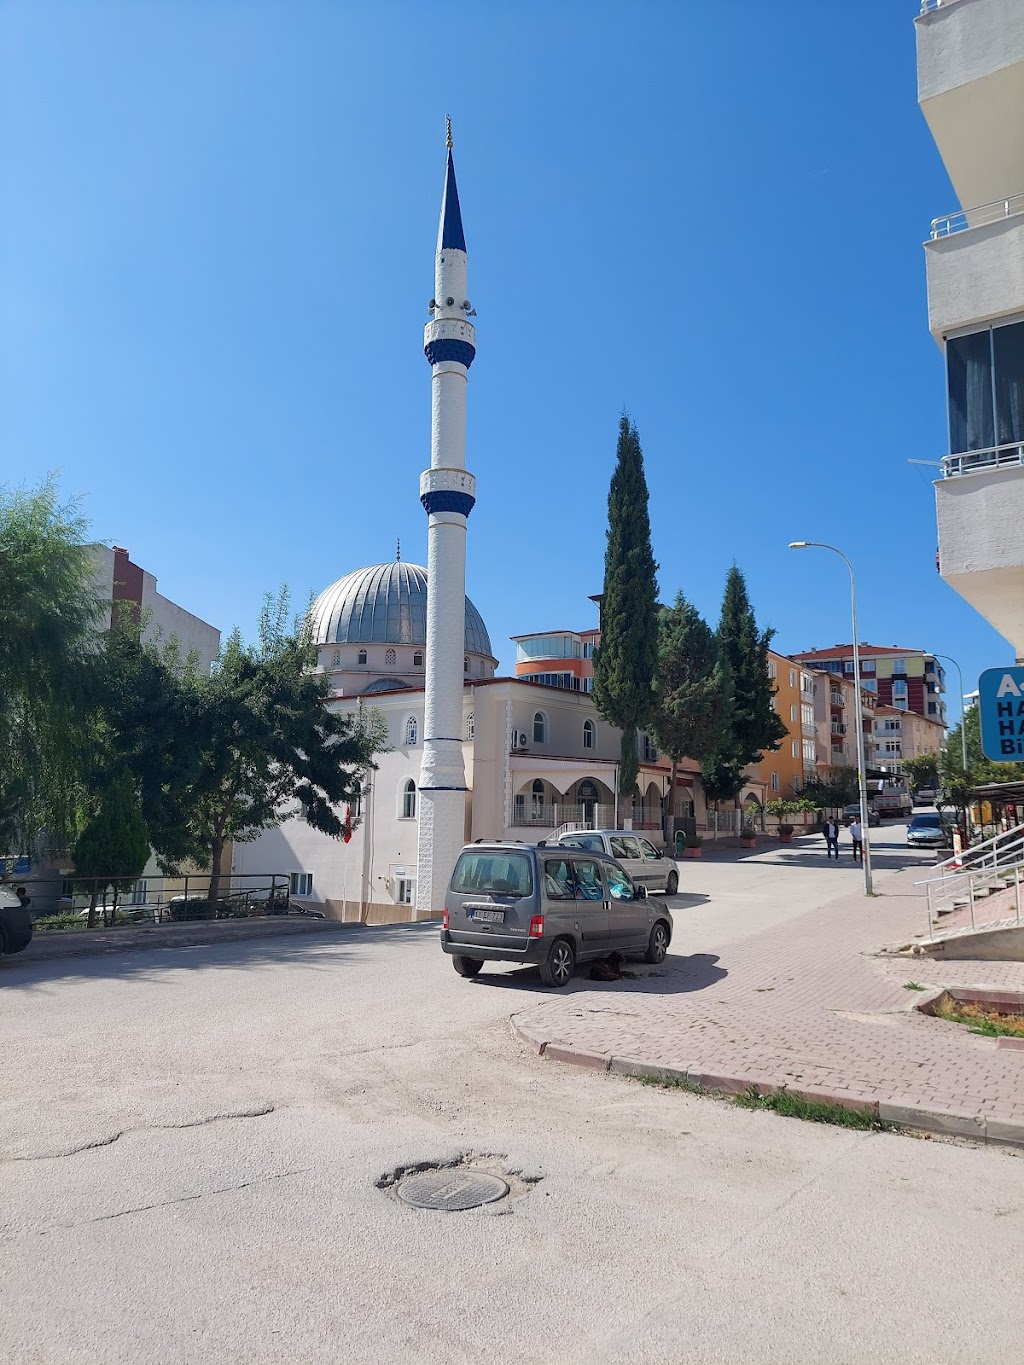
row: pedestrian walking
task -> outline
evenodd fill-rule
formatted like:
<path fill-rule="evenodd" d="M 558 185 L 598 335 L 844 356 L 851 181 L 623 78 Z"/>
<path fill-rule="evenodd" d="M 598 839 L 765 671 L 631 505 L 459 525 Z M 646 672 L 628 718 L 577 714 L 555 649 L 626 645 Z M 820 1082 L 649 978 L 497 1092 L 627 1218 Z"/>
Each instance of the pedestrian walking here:
<path fill-rule="evenodd" d="M 25 885 L 20 885 L 15 888 L 15 892 L 23 908 L 29 908 L 31 905 L 31 898 L 28 896 Z"/>
<path fill-rule="evenodd" d="M 855 818 L 850 825 L 850 832 L 852 843 L 854 861 L 863 861 L 863 832 L 859 817 Z"/>
<path fill-rule="evenodd" d="M 839 825 L 835 819 L 830 818 L 825 821 L 823 829 L 827 850 L 827 858 L 831 859 L 834 853 L 835 860 L 839 861 Z"/>

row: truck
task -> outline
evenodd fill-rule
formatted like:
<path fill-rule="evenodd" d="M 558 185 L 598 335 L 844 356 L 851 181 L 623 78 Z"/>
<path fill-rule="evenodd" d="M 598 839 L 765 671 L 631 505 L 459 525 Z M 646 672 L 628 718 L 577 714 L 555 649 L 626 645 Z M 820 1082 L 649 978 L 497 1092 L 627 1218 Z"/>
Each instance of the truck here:
<path fill-rule="evenodd" d="M 892 775 L 883 779 L 869 780 L 867 786 L 870 803 L 880 816 L 893 818 L 910 817 L 913 809 L 913 801 L 905 776 Z"/>

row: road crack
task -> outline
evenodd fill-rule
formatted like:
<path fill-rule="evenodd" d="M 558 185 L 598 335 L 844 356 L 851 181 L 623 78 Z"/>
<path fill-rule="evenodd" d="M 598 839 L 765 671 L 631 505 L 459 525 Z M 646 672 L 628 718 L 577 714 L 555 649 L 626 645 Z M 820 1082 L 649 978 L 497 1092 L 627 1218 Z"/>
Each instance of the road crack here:
<path fill-rule="evenodd" d="M 262 1117 L 275 1112 L 276 1105 L 265 1104 L 232 1111 L 218 1113 L 178 1123 L 155 1124 L 123 1129 L 110 1135 L 82 1143 L 62 1151 L 0 1158 L 0 1164 L 9 1164 L 40 1161 L 57 1160 L 113 1145 L 125 1136 L 147 1132 L 182 1130 L 205 1126 L 219 1122 Z"/>

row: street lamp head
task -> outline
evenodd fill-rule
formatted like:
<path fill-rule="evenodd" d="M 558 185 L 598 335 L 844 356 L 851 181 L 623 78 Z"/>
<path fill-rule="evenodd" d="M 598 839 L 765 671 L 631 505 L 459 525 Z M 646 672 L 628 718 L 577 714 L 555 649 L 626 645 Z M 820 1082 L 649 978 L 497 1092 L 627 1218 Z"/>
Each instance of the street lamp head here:
<path fill-rule="evenodd" d="M 809 548 L 812 542 L 806 541 L 795 541 L 789 543 L 788 548 L 793 549 Z"/>

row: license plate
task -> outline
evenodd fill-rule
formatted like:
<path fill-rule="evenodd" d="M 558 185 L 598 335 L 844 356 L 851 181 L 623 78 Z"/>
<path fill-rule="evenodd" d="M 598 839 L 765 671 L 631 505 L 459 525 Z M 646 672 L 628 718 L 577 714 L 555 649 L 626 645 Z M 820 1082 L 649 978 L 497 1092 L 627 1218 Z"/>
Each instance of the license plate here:
<path fill-rule="evenodd" d="M 476 909 L 472 911 L 472 918 L 475 920 L 491 922 L 503 922 L 504 916 L 504 911 L 495 909 Z"/>

